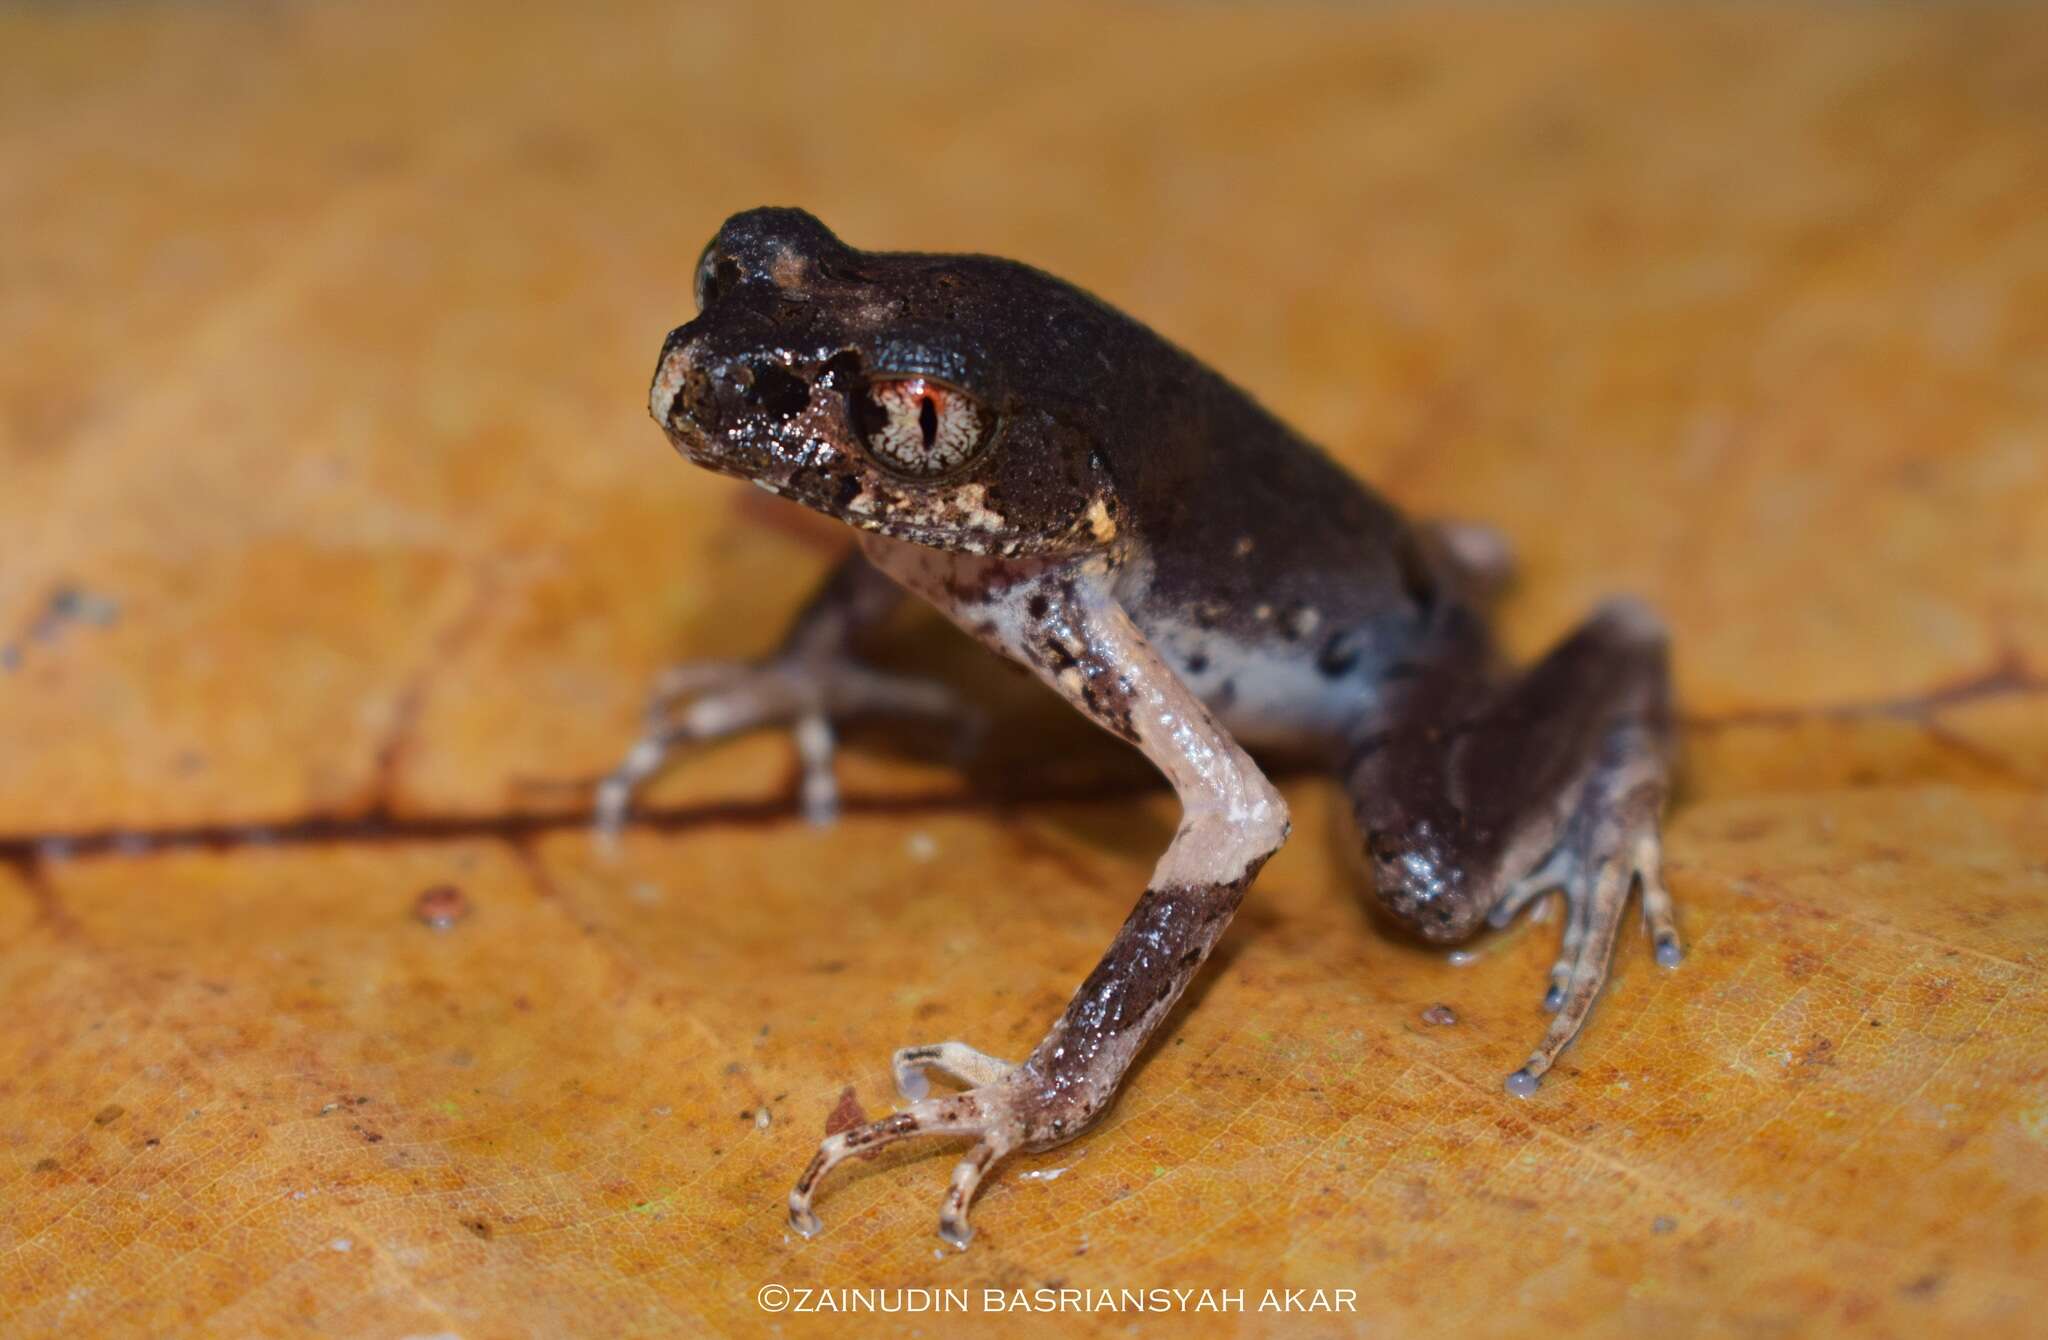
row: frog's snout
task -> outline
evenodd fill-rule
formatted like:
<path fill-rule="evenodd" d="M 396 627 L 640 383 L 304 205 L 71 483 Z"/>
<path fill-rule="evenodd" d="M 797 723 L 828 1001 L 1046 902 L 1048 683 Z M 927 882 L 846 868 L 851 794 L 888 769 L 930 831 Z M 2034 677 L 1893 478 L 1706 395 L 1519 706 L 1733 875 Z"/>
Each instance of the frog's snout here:
<path fill-rule="evenodd" d="M 672 330 L 665 340 L 650 388 L 650 414 L 665 429 L 671 429 L 677 411 L 691 413 L 701 398 L 701 380 L 690 338 L 692 328 L 688 325 Z"/>
<path fill-rule="evenodd" d="M 812 380 L 797 369 L 768 357 L 706 358 L 700 342 L 687 337 L 688 326 L 670 335 L 650 391 L 650 413 L 666 429 L 716 433 L 745 419 L 779 424 L 805 411 L 812 397 Z"/>

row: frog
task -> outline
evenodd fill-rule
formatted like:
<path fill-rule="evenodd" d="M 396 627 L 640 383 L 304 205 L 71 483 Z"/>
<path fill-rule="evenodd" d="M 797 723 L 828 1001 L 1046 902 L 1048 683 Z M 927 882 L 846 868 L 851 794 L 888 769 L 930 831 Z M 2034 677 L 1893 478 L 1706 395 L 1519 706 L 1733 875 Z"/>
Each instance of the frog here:
<path fill-rule="evenodd" d="M 1635 892 L 1657 964 L 1675 968 L 1682 955 L 1673 900 L 1662 878 L 1661 826 L 1674 766 L 1668 633 L 1645 602 L 1612 598 L 1526 667 L 1508 658 L 1492 623 L 1515 562 L 1500 533 L 1476 522 L 1411 519 L 1237 385 L 1108 302 L 1034 267 L 989 255 L 857 250 L 801 208 L 763 207 L 729 217 L 702 251 L 692 278 L 697 315 L 666 335 L 650 387 L 650 413 L 685 460 L 846 524 L 856 540 L 769 652 L 753 660 L 685 663 L 657 680 L 646 732 L 596 788 L 598 831 L 616 835 L 642 788 L 680 749 L 763 728 L 788 729 L 797 747 L 802 812 L 829 823 L 839 803 L 833 765 L 839 726 L 857 716 L 927 720 L 971 731 L 975 709 L 944 683 L 878 668 L 860 650 L 906 598 L 918 597 L 1150 762 L 1176 793 L 1182 816 L 1134 907 L 1035 1050 L 1012 1061 L 956 1038 L 905 1046 L 890 1059 L 903 1107 L 825 1136 L 788 1195 L 787 1224 L 806 1239 L 822 1229 L 813 1201 L 834 1167 L 917 1136 L 967 1141 L 940 1200 L 939 1237 L 965 1249 L 976 1190 L 1001 1159 L 1074 1141 L 1103 1116 L 1138 1057 L 1215 949 L 1261 868 L 1290 835 L 1289 805 L 1258 758 L 1304 759 L 1334 779 L 1348 798 L 1370 907 L 1427 945 L 1456 946 L 1562 903 L 1561 945 L 1541 1002 L 1552 1018 L 1504 1090 L 1527 1100 L 1590 1016 Z"/>

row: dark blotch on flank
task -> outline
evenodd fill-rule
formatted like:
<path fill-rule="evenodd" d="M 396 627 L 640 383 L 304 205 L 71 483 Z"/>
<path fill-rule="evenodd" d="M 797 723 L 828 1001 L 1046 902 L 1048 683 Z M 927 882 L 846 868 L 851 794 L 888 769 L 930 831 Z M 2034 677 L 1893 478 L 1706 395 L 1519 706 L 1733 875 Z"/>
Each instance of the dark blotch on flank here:
<path fill-rule="evenodd" d="M 1342 630 L 1333 633 L 1324 643 L 1317 656 L 1316 665 L 1320 673 L 1329 678 L 1338 678 L 1348 673 L 1357 665 L 1360 656 L 1358 640 L 1350 630 Z"/>

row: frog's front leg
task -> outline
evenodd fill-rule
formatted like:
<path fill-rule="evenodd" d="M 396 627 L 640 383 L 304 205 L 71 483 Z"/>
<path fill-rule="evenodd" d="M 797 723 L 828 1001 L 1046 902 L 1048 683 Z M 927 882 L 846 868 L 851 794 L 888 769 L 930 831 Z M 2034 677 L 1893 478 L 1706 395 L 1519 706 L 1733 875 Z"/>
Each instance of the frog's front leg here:
<path fill-rule="evenodd" d="M 1672 903 L 1660 877 L 1659 821 L 1669 784 L 1671 737 L 1666 639 L 1656 616 L 1635 601 L 1608 604 L 1517 681 L 1489 688 L 1475 666 L 1452 666 L 1414 691 L 1390 728 L 1363 742 L 1347 781 L 1383 906 L 1424 938 L 1451 943 L 1507 921 L 1542 895 L 1561 888 L 1567 906 L 1562 946 L 1543 1004 L 1557 1014 L 1525 1065 L 1507 1078 L 1508 1091 L 1526 1098 L 1583 1025 L 1602 985 L 1632 887 L 1641 886 L 1644 918 L 1660 965 L 1675 966 L 1680 953 Z"/>
<path fill-rule="evenodd" d="M 600 836 L 608 842 L 624 824 L 635 791 L 657 772 L 676 749 L 775 725 L 792 728 L 802 769 L 801 800 L 806 817 L 815 823 L 827 823 L 836 815 L 838 794 L 834 772 L 835 722 L 862 716 L 924 717 L 954 724 L 966 741 L 980 728 L 979 716 L 942 683 L 883 672 L 855 658 L 854 647 L 861 635 L 885 621 L 901 602 L 904 591 L 856 550 L 839 563 L 806 603 L 773 654 L 756 661 L 698 661 L 672 667 L 659 678 L 647 712 L 647 731 L 597 788 L 596 818 Z"/>
<path fill-rule="evenodd" d="M 1024 1061 L 1011 1065 L 955 1042 L 897 1052 L 895 1070 L 907 1098 L 921 1093 L 923 1066 L 941 1069 L 974 1085 L 960 1094 L 921 1098 L 895 1114 L 826 1139 L 790 1194 L 789 1222 L 807 1237 L 821 1227 L 810 1206 L 821 1179 L 842 1160 L 913 1135 L 972 1136 L 976 1143 L 957 1167 L 942 1206 L 940 1235 L 958 1248 L 969 1242 L 968 1205 L 986 1169 L 1011 1151 L 1049 1149 L 1081 1133 L 1107 1108 L 1129 1066 L 1220 939 L 1251 880 L 1288 833 L 1287 806 L 1259 769 L 1156 653 L 1110 594 L 1104 561 L 986 561 L 885 541 L 864 541 L 880 565 L 994 648 L 1024 663 L 1091 719 L 1139 748 L 1173 782 L 1184 817 L 1145 890 L 1106 953 L 1043 1040 Z"/>

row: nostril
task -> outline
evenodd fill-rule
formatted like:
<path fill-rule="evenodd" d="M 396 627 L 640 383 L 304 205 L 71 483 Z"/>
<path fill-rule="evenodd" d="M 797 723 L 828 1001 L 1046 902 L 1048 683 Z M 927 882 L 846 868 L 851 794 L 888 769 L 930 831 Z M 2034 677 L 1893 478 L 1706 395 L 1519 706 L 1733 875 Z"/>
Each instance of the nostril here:
<path fill-rule="evenodd" d="M 771 415 L 780 418 L 789 418 L 803 411 L 810 402 L 810 387 L 803 379 L 786 369 L 772 364 L 758 364 L 753 369 L 752 382 L 746 393 L 749 400 Z"/>

